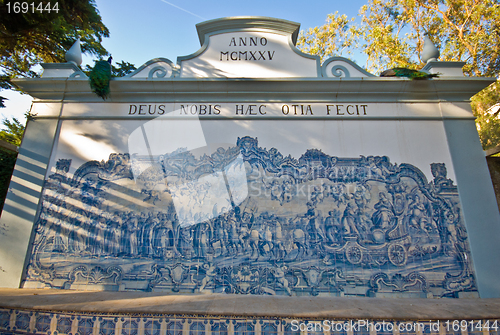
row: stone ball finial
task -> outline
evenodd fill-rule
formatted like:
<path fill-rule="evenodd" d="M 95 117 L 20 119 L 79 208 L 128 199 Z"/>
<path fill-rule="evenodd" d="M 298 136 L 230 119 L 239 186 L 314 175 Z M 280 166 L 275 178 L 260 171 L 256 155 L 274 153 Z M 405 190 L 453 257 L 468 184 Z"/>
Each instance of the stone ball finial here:
<path fill-rule="evenodd" d="M 77 65 L 77 66 L 81 65 L 82 61 L 82 55 L 80 43 L 80 38 L 78 38 L 69 50 L 65 53 L 65 58 L 67 62 L 71 62 Z"/>
<path fill-rule="evenodd" d="M 425 33 L 424 43 L 421 55 L 423 61 L 427 63 L 431 61 L 436 61 L 438 57 L 439 58 L 440 54 L 439 50 L 437 48 L 433 43 L 428 36 L 428 33 Z"/>

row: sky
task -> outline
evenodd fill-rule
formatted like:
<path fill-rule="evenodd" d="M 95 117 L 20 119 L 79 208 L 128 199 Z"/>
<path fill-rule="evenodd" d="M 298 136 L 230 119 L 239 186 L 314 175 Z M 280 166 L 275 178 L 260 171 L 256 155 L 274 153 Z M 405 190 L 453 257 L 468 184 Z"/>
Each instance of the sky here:
<path fill-rule="evenodd" d="M 324 24 L 328 14 L 333 13 L 345 14 L 349 17 L 356 17 L 361 7 L 366 4 L 368 0 L 356 0 L 340 1 L 336 0 L 282 1 L 259 0 L 245 1 L 227 1 L 195 0 L 191 1 L 169 0 L 125 0 L 121 1 L 101 0 L 96 0 L 96 4 L 104 23 L 110 31 L 110 37 L 103 39 L 102 45 L 112 54 L 114 62 L 126 61 L 132 63 L 138 68 L 151 59 L 161 57 L 169 59 L 177 64 L 177 57 L 192 54 L 200 48 L 200 44 L 196 29 L 196 24 L 208 20 L 226 17 L 239 16 L 267 16 L 296 22 L 301 24 L 300 30 L 306 30 Z M 23 114 L 30 109 L 31 100 L 29 96 L 10 91 L 1 91 L 0 95 L 10 99 L 5 102 L 6 108 L 0 109 L 2 119 L 15 117 L 24 122 Z M 94 57 L 84 56 L 82 66 L 86 64 L 94 65 Z"/>

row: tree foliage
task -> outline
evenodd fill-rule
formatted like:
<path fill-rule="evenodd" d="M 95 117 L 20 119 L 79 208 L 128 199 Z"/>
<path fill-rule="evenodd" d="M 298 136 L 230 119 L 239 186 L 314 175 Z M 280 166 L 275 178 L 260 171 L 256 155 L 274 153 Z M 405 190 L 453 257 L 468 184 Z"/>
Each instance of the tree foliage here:
<path fill-rule="evenodd" d="M 33 67 L 43 62 L 64 62 L 66 52 L 79 36 L 82 40 L 82 52 L 89 54 L 100 56 L 108 53 L 101 44 L 102 38 L 110 36 L 106 26 L 102 23 L 100 15 L 93 0 L 57 0 L 59 11 L 43 12 L 29 10 L 25 13 L 8 13 L 7 0 L 0 0 L 0 87 L 7 89 L 15 88 L 10 84 L 10 79 L 16 77 L 37 77 L 38 75 Z M 41 2 L 44 6 L 50 1 L 35 1 L 36 6 Z"/>
<path fill-rule="evenodd" d="M 121 62 L 117 62 L 116 65 L 118 66 L 116 66 L 112 64 L 111 69 L 112 77 L 122 77 L 127 75 L 133 72 L 137 69 L 134 64 L 132 64 L 128 62 L 123 61 Z"/>
<path fill-rule="evenodd" d="M 0 131 L 0 140 L 3 140 L 17 146 L 20 146 L 22 139 L 24 133 L 25 127 L 17 118 L 12 118 L 12 120 L 6 119 L 2 120 L 3 125 L 6 129 Z M 28 113 L 25 114 L 28 116 Z"/>
<path fill-rule="evenodd" d="M 45 12 L 41 13 L 37 11 L 17 14 L 13 13 L 7 14 L 7 8 L 4 4 L 5 0 L 0 0 L 1 4 L 0 9 L 0 65 L 6 74 L 27 77 L 36 77 L 37 73 L 32 70 L 33 66 L 42 62 L 64 62 L 65 54 L 79 36 L 82 40 L 82 52 L 100 56 L 108 53 L 101 44 L 103 37 L 109 37 L 109 32 L 105 25 L 101 22 L 101 18 L 93 0 L 58 0 L 59 12 Z"/>
<path fill-rule="evenodd" d="M 377 73 L 389 68 L 401 67 L 418 70 L 424 66 L 421 56 L 425 32 L 429 35 L 441 52 L 440 61 L 465 61 L 464 75 L 496 77 L 500 76 L 500 3 L 496 0 L 369 0 L 368 4 L 360 8 L 358 24 L 344 15 L 341 16 L 337 13 L 328 15 L 326 23 L 322 26 L 310 29 L 299 37 L 298 46 L 303 51 L 320 55 L 323 60 L 331 56 L 338 56 L 344 53 L 360 53 L 365 55 L 367 70 Z M 490 116 L 485 116 L 485 111 L 494 104 L 500 102 L 500 86 L 498 82 L 472 98 L 473 111 L 478 118 L 480 136 L 485 149 L 500 144 L 500 122 L 492 120 Z"/>
<path fill-rule="evenodd" d="M 344 49 L 348 54 L 354 43 L 353 39 L 349 35 L 349 23 L 354 21 L 354 18 L 350 19 L 345 15 L 339 15 L 337 11 L 333 14 L 329 14 L 327 17 L 326 24 L 320 27 L 310 28 L 308 32 L 300 34 L 297 42 L 303 52 L 320 56 L 322 60 L 331 55 L 342 55 Z"/>
<path fill-rule="evenodd" d="M 17 153 L 0 147 L 0 211 L 3 207 L 3 206 L 11 177 L 17 157 Z M 6 129 L 0 131 L 0 140 L 3 140 L 19 147 L 24 133 L 25 127 L 20 121 L 15 118 L 11 120 L 7 119 L 2 120 L 3 125 Z M 29 115 L 29 111 L 24 114 L 28 119 Z"/>

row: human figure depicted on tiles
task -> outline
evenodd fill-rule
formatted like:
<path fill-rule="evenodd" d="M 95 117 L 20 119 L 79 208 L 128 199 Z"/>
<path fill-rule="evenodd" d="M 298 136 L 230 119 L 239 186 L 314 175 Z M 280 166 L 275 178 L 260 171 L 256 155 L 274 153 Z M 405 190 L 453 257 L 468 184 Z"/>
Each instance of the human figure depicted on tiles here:
<path fill-rule="evenodd" d="M 163 214 L 162 212 L 158 212 L 156 218 L 156 222 L 154 227 L 153 228 L 151 236 L 151 257 L 156 258 L 163 256 L 163 252 L 161 246 L 161 237 L 163 234 L 165 229 L 163 218 Z"/>
<path fill-rule="evenodd" d="M 342 225 L 340 221 L 340 212 L 336 209 L 328 212 L 329 216 L 326 218 L 324 223 L 326 236 L 329 243 L 334 244 L 338 244 L 342 242 L 342 237 L 344 233 Z"/>
<path fill-rule="evenodd" d="M 237 229 L 238 231 L 238 221 L 236 218 L 234 209 L 226 213 L 224 222 L 225 226 L 225 233 L 227 236 L 227 249 L 234 255 L 238 253 L 238 242 L 239 244 Z"/>
<path fill-rule="evenodd" d="M 323 190 L 323 186 L 314 186 L 312 191 L 309 197 L 309 200 L 312 205 L 315 206 L 323 201 L 324 197 Z"/>
<path fill-rule="evenodd" d="M 106 255 L 114 255 L 115 252 L 114 239 L 116 220 L 114 216 L 110 213 L 106 219 L 106 227 L 105 234 L 104 251 Z"/>
<path fill-rule="evenodd" d="M 122 224 L 121 229 L 122 231 L 120 243 L 120 248 L 119 255 L 122 256 L 126 256 L 130 254 L 129 230 L 129 225 L 131 217 L 131 212 L 123 212 L 122 215 Z"/>
<path fill-rule="evenodd" d="M 345 184 L 341 183 L 336 183 L 338 184 L 328 185 L 328 187 L 327 192 L 328 196 L 332 198 L 332 202 L 336 203 L 337 206 L 339 206 L 346 203 L 347 199 L 348 199 L 346 191 L 346 187 Z"/>
<path fill-rule="evenodd" d="M 288 280 L 285 277 L 285 273 L 288 269 L 289 268 L 285 265 L 281 266 L 277 266 L 273 269 L 273 273 L 275 277 L 276 282 L 280 284 L 287 291 L 288 295 L 292 295 L 291 289 L 290 289 Z"/>
<path fill-rule="evenodd" d="M 191 258 L 193 252 L 192 237 L 192 232 L 191 227 L 184 227 L 179 230 L 178 244 L 181 255 L 187 258 Z"/>
<path fill-rule="evenodd" d="M 123 232 L 123 228 L 124 228 L 122 216 L 121 216 L 119 212 L 115 213 L 115 219 L 114 224 L 112 228 L 112 247 L 111 254 L 115 256 L 116 256 L 120 255 L 121 251 L 121 244 Z"/>
<path fill-rule="evenodd" d="M 173 227 L 171 222 L 168 218 L 168 214 L 160 212 L 158 214 L 159 222 L 157 227 L 154 231 L 153 241 L 154 257 L 160 258 L 165 257 L 167 250 L 173 250 L 174 242 Z"/>
<path fill-rule="evenodd" d="M 66 248 L 65 244 L 63 240 L 63 236 L 64 230 L 63 225 L 64 221 L 56 219 L 57 220 L 54 220 L 50 228 L 53 234 L 52 239 L 52 252 L 62 253 L 65 252 Z"/>
<path fill-rule="evenodd" d="M 424 205 L 421 200 L 420 196 L 418 194 L 412 195 L 414 196 L 408 195 L 410 201 L 408 205 L 408 222 L 409 226 L 415 229 L 420 230 L 427 233 L 429 221 L 425 213 L 426 209 Z"/>
<path fill-rule="evenodd" d="M 391 172 L 389 169 L 387 161 L 387 157 L 375 157 L 371 156 L 367 158 L 368 167 L 371 175 L 377 177 L 384 177 L 391 174 Z"/>
<path fill-rule="evenodd" d="M 432 182 L 432 184 L 437 191 L 440 192 L 443 187 L 449 187 L 453 186 L 453 182 L 452 180 L 447 178 L 447 171 L 446 167 L 444 163 L 432 163 L 431 166 L 431 172 L 434 178 Z"/>
<path fill-rule="evenodd" d="M 149 212 L 150 213 L 143 213 L 142 220 L 143 218 L 142 225 L 140 242 L 141 248 L 140 253 L 145 257 L 149 257 L 152 253 L 152 244 L 151 246 L 152 234 L 153 228 L 155 224 L 153 213 Z"/>
<path fill-rule="evenodd" d="M 359 221 L 365 231 L 368 231 L 368 226 L 372 224 L 370 219 L 367 213 L 368 209 L 368 205 L 371 199 L 371 195 L 369 191 L 369 186 L 367 185 L 357 184 L 355 192 L 352 194 L 352 198 L 358 209 Z"/>
<path fill-rule="evenodd" d="M 72 253 L 77 253 L 79 252 L 78 245 L 78 230 L 80 227 L 81 223 L 78 217 L 78 213 L 76 211 L 71 214 L 70 219 L 72 224 L 70 226 L 68 230 L 67 243 L 67 252 Z"/>
<path fill-rule="evenodd" d="M 145 211 L 141 211 L 137 216 L 138 225 L 137 237 L 137 241 L 138 255 L 142 255 L 144 254 L 144 250 L 143 249 L 144 243 L 143 239 L 145 234 L 145 230 L 144 229 L 148 222 L 148 213 Z"/>
<path fill-rule="evenodd" d="M 41 215 L 46 220 L 45 222 L 49 224 L 47 233 L 50 233 L 49 244 L 52 244 L 52 252 L 63 253 L 66 249 L 66 245 L 63 238 L 65 233 L 64 224 L 66 220 L 61 219 L 62 216 L 60 215 L 63 209 L 64 203 L 64 191 L 61 187 L 60 181 L 57 181 L 55 188 L 61 193 L 56 193 L 54 197 L 48 198 L 44 201 L 42 208 Z"/>
<path fill-rule="evenodd" d="M 302 215 L 297 215 L 295 219 L 305 219 L 305 224 L 304 229 L 307 233 L 308 240 L 306 241 L 310 244 L 309 247 L 315 247 L 323 238 L 323 236 L 320 225 L 321 219 L 317 210 L 314 203 L 310 201 L 306 202 L 307 208 L 307 212 Z"/>
<path fill-rule="evenodd" d="M 140 227 L 138 225 L 138 221 L 137 217 L 133 214 L 132 215 L 129 222 L 128 229 L 128 244 L 129 246 L 128 251 L 130 256 L 134 257 L 138 256 L 139 252 L 138 237 L 140 231 Z"/>
<path fill-rule="evenodd" d="M 252 253 L 251 258 L 253 258 L 257 259 L 259 256 L 259 238 L 260 240 L 259 231 L 255 229 L 254 225 L 252 225 L 249 236 L 248 240 Z"/>
<path fill-rule="evenodd" d="M 106 251 L 107 242 L 106 237 L 108 229 L 107 222 L 106 224 L 107 219 L 106 218 L 102 216 L 98 218 L 96 229 L 96 235 L 94 254 L 98 256 L 102 254 L 105 254 L 107 250 Z"/>
<path fill-rule="evenodd" d="M 194 229 L 193 236 L 193 242 L 194 252 L 196 257 L 203 258 L 207 256 L 209 252 L 210 246 L 210 242 L 212 235 L 212 230 L 210 225 L 208 221 L 204 222 L 198 223 Z"/>
<path fill-rule="evenodd" d="M 155 237 L 155 231 L 159 228 L 160 224 L 160 212 L 159 212 L 155 214 L 157 215 L 152 214 L 152 220 L 151 218 L 152 224 L 149 230 L 150 231 L 149 235 L 148 244 L 148 249 L 147 247 L 148 253 L 148 257 L 151 258 L 154 256 L 155 248 L 154 249 Z"/>
<path fill-rule="evenodd" d="M 244 211 L 242 215 L 241 216 L 241 221 L 240 228 L 238 236 L 239 242 L 242 247 L 243 251 L 246 252 L 250 250 L 249 237 L 250 239 L 251 228 L 254 221 L 254 217 L 252 213 L 250 212 Z"/>
<path fill-rule="evenodd" d="M 214 236 L 213 244 L 218 244 L 218 245 L 220 256 L 224 256 L 227 254 L 226 241 L 226 233 L 224 229 L 224 220 L 223 216 L 220 216 L 215 219 L 214 226 L 215 238 Z"/>
<path fill-rule="evenodd" d="M 205 289 L 206 285 L 210 283 L 211 282 L 215 284 L 214 279 L 214 278 L 217 274 L 216 272 L 216 268 L 214 264 L 203 264 L 203 268 L 205 271 L 205 276 L 202 280 L 202 282 L 198 290 L 201 292 Z"/>
<path fill-rule="evenodd" d="M 90 252 L 90 237 L 91 231 L 92 221 L 89 216 L 89 213 L 83 209 L 80 209 L 80 224 L 78 229 L 77 227 L 77 235 L 78 247 L 75 248 L 75 250 L 78 250 L 80 254 L 85 254 Z"/>
<path fill-rule="evenodd" d="M 95 218 L 94 218 L 92 214 L 89 218 L 87 228 L 88 232 L 86 240 L 86 249 L 91 255 L 95 255 L 97 249 L 96 245 L 96 241 L 98 232 L 97 224 L 98 224 Z"/>
<path fill-rule="evenodd" d="M 234 242 L 237 247 L 238 251 L 238 253 L 242 253 L 246 252 L 245 243 L 241 236 L 242 229 L 245 229 L 244 214 L 239 206 L 235 206 L 234 209 L 234 214 L 236 222 L 235 229 L 233 233 L 233 238 Z"/>
<path fill-rule="evenodd" d="M 343 228 L 346 233 L 346 235 L 355 236 L 360 236 L 357 226 L 358 217 L 357 212 L 354 206 L 351 202 L 349 202 L 346 207 L 343 213 L 342 222 L 341 220 Z"/>
<path fill-rule="evenodd" d="M 296 255 L 295 259 L 298 260 L 302 259 L 307 253 L 308 249 L 306 243 L 306 236 L 303 230 L 299 228 L 295 228 L 292 233 L 293 237 L 293 247 L 297 249 L 298 251 L 297 255 Z M 305 224 L 305 219 L 300 220 L 301 224 L 298 226 L 304 226 Z"/>
<path fill-rule="evenodd" d="M 85 251 L 87 246 L 86 245 L 87 234 L 88 234 L 87 224 L 89 220 L 87 216 L 87 212 L 83 209 L 77 209 L 76 211 L 78 218 L 76 221 L 78 221 L 78 225 L 74 228 L 75 234 L 74 245 L 73 250 L 77 253 L 81 253 Z"/>
<path fill-rule="evenodd" d="M 240 230 L 238 234 L 239 243 L 242 247 L 242 252 L 245 253 L 250 250 L 249 242 L 250 232 L 249 225 L 247 224 L 241 224 L 241 226 Z"/>
<path fill-rule="evenodd" d="M 283 233 L 282 226 L 278 218 L 274 216 L 271 222 L 271 223 L 273 235 L 272 240 L 273 245 L 274 255 L 276 259 L 281 259 L 285 258 L 287 253 L 285 248 L 283 244 Z"/>
<path fill-rule="evenodd" d="M 267 257 L 270 257 L 274 252 L 273 237 L 270 226 L 266 225 L 260 237 L 259 246 L 260 255 Z"/>
<path fill-rule="evenodd" d="M 361 212 L 364 212 L 366 208 L 368 203 L 370 202 L 371 196 L 369 189 L 365 188 L 365 186 L 357 184 L 356 187 L 355 191 L 352 195 L 352 197 L 356 205 Z"/>
<path fill-rule="evenodd" d="M 461 240 L 466 238 L 466 233 L 462 231 L 461 227 L 457 224 L 456 217 L 451 211 L 446 211 L 444 214 L 444 224 L 446 236 L 445 245 L 449 247 L 446 250 L 449 254 L 450 252 L 455 253 L 459 250 L 458 248 L 462 247 Z"/>
<path fill-rule="evenodd" d="M 181 248 L 180 243 L 180 233 L 181 227 L 179 223 L 179 218 L 177 213 L 172 213 L 171 215 L 170 222 L 172 223 L 173 235 L 173 240 L 172 238 L 173 244 L 173 254 L 176 256 L 182 256 L 180 248 Z"/>
<path fill-rule="evenodd" d="M 393 220 L 395 220 L 395 215 L 394 208 L 392 204 L 389 200 L 384 192 L 379 192 L 379 200 L 374 206 L 375 211 L 372 216 L 372 221 L 375 228 L 382 229 L 384 230 L 390 228 L 393 224 Z"/>

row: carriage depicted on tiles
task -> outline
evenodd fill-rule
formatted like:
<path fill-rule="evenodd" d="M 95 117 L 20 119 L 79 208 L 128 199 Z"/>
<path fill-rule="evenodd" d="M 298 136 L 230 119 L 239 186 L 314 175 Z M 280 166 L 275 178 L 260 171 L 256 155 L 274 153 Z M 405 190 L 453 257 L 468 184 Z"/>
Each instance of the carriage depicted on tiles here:
<path fill-rule="evenodd" d="M 406 265 L 408 258 L 408 249 L 411 244 L 411 240 L 409 236 L 393 241 L 387 242 L 380 244 L 363 245 L 358 242 L 356 237 L 348 237 L 346 243 L 339 247 L 325 245 L 324 247 L 327 253 L 341 259 L 345 259 L 349 263 L 353 265 L 359 265 L 365 260 L 371 260 L 379 265 L 383 265 L 388 262 L 393 265 L 400 267 Z"/>
<path fill-rule="evenodd" d="M 342 243 L 324 244 L 324 248 L 327 253 L 337 259 L 344 260 L 352 265 L 369 264 L 384 265 L 389 263 L 399 268 L 407 264 L 409 253 L 416 249 L 412 244 L 412 238 L 419 234 L 430 235 L 437 232 L 429 216 L 430 212 L 424 205 L 417 205 L 408 205 L 408 199 L 419 199 L 418 195 L 414 197 L 408 196 L 404 198 L 399 194 L 393 194 L 393 198 L 398 200 L 392 203 L 384 193 L 380 193 L 379 202 L 374 205 L 375 211 L 368 221 L 370 226 L 359 224 L 362 220 L 360 215 L 350 217 L 345 215 L 343 217 L 344 226 L 339 228 L 350 233 L 338 239 Z M 348 204 L 344 213 L 349 213 L 350 205 Z M 416 211 L 407 210 L 412 208 L 420 208 Z M 363 232 L 361 227 L 370 232 Z M 400 205 L 398 210 L 394 203 Z M 357 222 L 351 222 L 354 218 Z"/>

